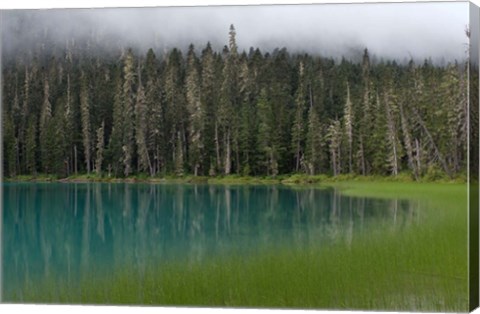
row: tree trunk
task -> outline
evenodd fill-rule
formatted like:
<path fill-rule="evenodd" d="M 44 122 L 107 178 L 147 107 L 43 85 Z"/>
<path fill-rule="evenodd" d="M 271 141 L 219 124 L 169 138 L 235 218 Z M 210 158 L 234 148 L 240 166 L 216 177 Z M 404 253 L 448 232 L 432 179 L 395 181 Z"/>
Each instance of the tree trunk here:
<path fill-rule="evenodd" d="M 234 171 L 238 174 L 240 174 L 240 156 L 239 151 L 238 138 L 238 134 L 237 136 L 237 140 L 235 140 L 235 151 L 236 167 L 236 171 Z"/>
<path fill-rule="evenodd" d="M 337 171 L 336 152 L 335 149 L 333 149 L 331 150 L 332 158 L 332 164 L 333 168 L 334 176 L 337 176 L 338 172 Z"/>
<path fill-rule="evenodd" d="M 230 136 L 230 128 L 228 128 L 226 136 L 226 141 L 225 160 L 225 171 L 224 169 L 225 175 L 229 175 L 231 171 L 231 155 Z"/>
<path fill-rule="evenodd" d="M 295 171 L 297 172 L 299 171 L 300 161 L 300 142 L 297 142 L 296 153 L 296 166 Z"/>
<path fill-rule="evenodd" d="M 393 158 L 394 159 L 390 161 L 390 165 L 392 168 L 392 174 L 396 176 L 398 175 L 398 164 L 397 149 L 397 145 L 396 128 L 392 110 L 391 109 L 389 103 L 388 95 L 386 93 L 385 98 L 385 108 L 387 121 L 388 133 L 388 137 L 392 150 L 392 154 L 391 158 Z"/>
<path fill-rule="evenodd" d="M 421 159 L 420 155 L 421 155 L 420 147 L 417 137 L 415 140 L 415 147 L 416 155 L 415 157 L 417 165 L 418 173 L 419 175 L 420 173 L 422 168 L 421 165 Z"/>
<path fill-rule="evenodd" d="M 215 122 L 215 140 L 214 138 L 215 143 L 216 153 L 216 157 L 217 169 L 220 170 L 221 168 L 220 150 L 219 140 L 218 129 L 218 124 L 219 123 Z"/>
<path fill-rule="evenodd" d="M 393 173 L 396 177 L 398 174 L 398 164 L 397 159 L 398 161 L 397 156 L 397 149 L 395 144 L 393 144 L 393 153 L 394 157 L 393 166 Z"/>
<path fill-rule="evenodd" d="M 362 175 L 366 176 L 366 169 L 365 160 L 364 151 L 363 142 L 363 138 L 364 137 L 360 136 L 360 157 L 361 167 Z"/>
<path fill-rule="evenodd" d="M 77 174 L 78 170 L 78 166 L 77 159 L 78 161 L 77 155 L 78 157 L 77 151 L 77 147 L 78 146 L 74 145 L 74 170 L 76 176 Z"/>

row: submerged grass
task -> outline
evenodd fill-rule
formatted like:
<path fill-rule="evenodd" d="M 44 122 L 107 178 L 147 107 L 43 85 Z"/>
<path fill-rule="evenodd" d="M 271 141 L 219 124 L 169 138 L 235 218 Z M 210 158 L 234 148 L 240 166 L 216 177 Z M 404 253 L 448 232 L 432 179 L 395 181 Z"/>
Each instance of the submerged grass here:
<path fill-rule="evenodd" d="M 21 302 L 112 304 L 144 304 L 196 306 L 223 306 L 269 308 L 307 308 L 430 311 L 467 311 L 468 298 L 467 271 L 467 201 L 465 184 L 445 184 L 365 182 L 342 182 L 333 184 L 349 195 L 390 198 L 405 198 L 418 200 L 422 204 L 419 212 L 421 223 L 413 224 L 407 229 L 400 231 L 391 226 L 380 227 L 371 232 L 360 233 L 350 240 L 326 246 L 321 244 L 308 249 L 291 247 L 280 250 L 267 249 L 250 256 L 233 255 L 211 258 L 198 264 L 190 261 L 150 265 L 143 271 L 126 268 L 117 270 L 111 278 L 91 273 L 79 282 L 61 285 L 50 283 L 26 290 Z"/>

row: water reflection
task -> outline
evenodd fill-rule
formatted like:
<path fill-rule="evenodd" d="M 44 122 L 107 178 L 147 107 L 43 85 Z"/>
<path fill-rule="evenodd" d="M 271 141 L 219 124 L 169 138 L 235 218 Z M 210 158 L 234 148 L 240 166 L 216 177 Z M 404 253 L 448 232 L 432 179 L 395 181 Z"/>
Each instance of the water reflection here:
<path fill-rule="evenodd" d="M 239 253 L 243 255 L 254 254 L 267 248 L 296 247 L 305 248 L 326 246 L 340 242 L 352 245 L 355 238 L 379 228 L 400 232 L 413 223 L 416 218 L 417 203 L 396 199 L 388 200 L 343 196 L 339 190 L 307 188 L 296 189 L 280 186 L 248 186 L 116 184 L 58 184 L 4 183 L 3 251 L 4 296 L 7 301 L 14 295 L 21 300 L 24 287 L 34 288 L 36 283 L 44 281 L 74 281 L 82 278 L 82 274 L 107 273 L 117 269 L 129 268 L 144 276 L 147 266 L 159 261 L 184 260 L 195 263 L 219 254 Z"/>

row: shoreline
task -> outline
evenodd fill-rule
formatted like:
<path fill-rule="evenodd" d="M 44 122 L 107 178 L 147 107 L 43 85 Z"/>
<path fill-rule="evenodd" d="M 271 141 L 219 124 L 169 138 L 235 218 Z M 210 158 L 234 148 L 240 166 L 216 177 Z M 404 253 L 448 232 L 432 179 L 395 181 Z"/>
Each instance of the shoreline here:
<path fill-rule="evenodd" d="M 98 176 L 94 174 L 88 175 L 80 175 L 63 178 L 58 178 L 54 176 L 41 175 L 33 176 L 18 176 L 10 178 L 3 178 L 3 182 L 19 183 L 21 182 L 44 183 L 128 183 L 167 184 L 171 183 L 186 184 L 250 184 L 257 185 L 270 184 L 293 185 L 314 185 L 323 183 L 332 184 L 344 182 L 372 182 L 419 183 L 468 183 L 466 177 L 462 176 L 453 179 L 445 178 L 423 178 L 417 181 L 407 175 L 389 176 L 372 176 L 350 175 L 341 175 L 335 176 L 295 174 L 272 177 L 239 176 L 235 175 L 210 177 L 204 176 L 192 176 L 176 177 L 172 176 L 158 177 L 136 177 L 118 178 Z"/>

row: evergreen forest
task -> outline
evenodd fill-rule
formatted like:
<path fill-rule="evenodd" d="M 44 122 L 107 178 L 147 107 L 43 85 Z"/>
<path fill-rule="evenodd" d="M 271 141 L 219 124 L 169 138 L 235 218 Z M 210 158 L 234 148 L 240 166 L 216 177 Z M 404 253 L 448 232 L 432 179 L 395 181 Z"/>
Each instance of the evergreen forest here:
<path fill-rule="evenodd" d="M 313 175 L 322 174 L 334 176 L 342 174 L 392 176 L 407 174 L 416 180 L 435 172 L 452 179 L 467 172 L 468 102 L 468 62 L 462 61 L 439 65 L 429 60 L 400 63 L 394 60 L 373 60 L 366 48 L 357 62 L 289 51 L 284 47 L 265 53 L 257 48 L 241 52 L 237 46 L 235 27 L 231 25 L 229 33 L 229 41 L 222 51 L 215 51 L 209 43 L 202 47 L 190 46 L 187 52 L 174 47 L 162 52 L 150 50 L 141 52 L 131 49 L 119 49 L 117 55 L 94 54 L 68 40 L 58 55 L 38 54 L 4 61 L 2 67 L 3 170 L 5 176 L 50 174 L 60 178 L 89 173 L 110 177 L 149 176 L 218 176 L 234 174 L 245 176 L 275 176 L 298 173 Z"/>

